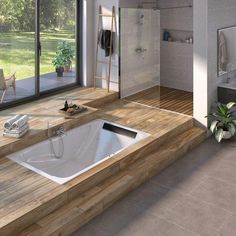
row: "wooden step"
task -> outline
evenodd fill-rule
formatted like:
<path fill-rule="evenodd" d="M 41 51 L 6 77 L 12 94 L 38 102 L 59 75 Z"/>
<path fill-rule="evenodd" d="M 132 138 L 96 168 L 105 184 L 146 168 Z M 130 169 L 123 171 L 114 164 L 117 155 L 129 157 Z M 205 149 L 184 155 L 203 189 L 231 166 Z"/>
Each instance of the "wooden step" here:
<path fill-rule="evenodd" d="M 167 142 L 148 155 L 145 155 L 134 163 L 115 175 L 92 188 L 74 200 L 50 214 L 35 223 L 19 234 L 21 236 L 49 236 L 64 236 L 69 235 L 96 216 L 102 213 L 102 212 L 128 193 L 133 190 L 153 176 L 159 173 L 178 159 L 188 151 L 202 142 L 206 137 L 206 131 L 195 127 L 193 127 L 171 139 Z"/>
<path fill-rule="evenodd" d="M 42 177 L 33 173 L 34 176 L 45 182 L 46 185 L 49 186 L 49 190 L 41 185 L 39 190 L 33 193 L 33 199 L 31 194 L 28 193 L 20 198 L 13 204 L 9 204 L 12 212 L 9 212 L 9 206 L 6 211 L 7 216 L 1 221 L 0 230 L 0 235 L 8 236 L 9 235 L 14 235 L 53 212 L 62 206 L 67 204 L 78 197 L 85 192 L 97 186 L 102 182 L 121 172 L 137 161 L 143 158 L 171 139 L 175 139 L 180 134 L 193 127 L 193 123 L 192 119 L 187 119 L 178 125 L 177 125 L 172 128 L 167 127 L 161 131 L 156 133 L 136 144 L 131 146 L 117 155 L 94 168 L 82 175 L 74 179 L 64 186 L 58 186 L 50 181 L 48 181 Z M 40 195 L 41 192 L 46 192 L 42 195 Z M 151 119 L 149 122 L 155 123 Z M 35 196 L 39 196 L 36 201 Z M 25 202 L 27 206 L 26 208 Z"/>

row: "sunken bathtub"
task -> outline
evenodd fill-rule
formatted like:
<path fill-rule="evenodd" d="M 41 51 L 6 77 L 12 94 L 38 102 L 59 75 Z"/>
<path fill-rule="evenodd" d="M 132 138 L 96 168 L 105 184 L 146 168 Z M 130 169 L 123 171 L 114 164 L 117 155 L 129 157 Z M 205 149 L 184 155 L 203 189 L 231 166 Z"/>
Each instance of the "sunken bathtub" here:
<path fill-rule="evenodd" d="M 29 169 L 43 176 L 48 178 L 57 183 L 63 184 L 69 181 L 92 168 L 115 155 L 131 145 L 149 136 L 149 134 L 103 120 L 96 120 L 68 131 L 64 135 L 56 136 L 40 143 L 31 146 L 25 149 L 9 155 L 8 158 Z"/>

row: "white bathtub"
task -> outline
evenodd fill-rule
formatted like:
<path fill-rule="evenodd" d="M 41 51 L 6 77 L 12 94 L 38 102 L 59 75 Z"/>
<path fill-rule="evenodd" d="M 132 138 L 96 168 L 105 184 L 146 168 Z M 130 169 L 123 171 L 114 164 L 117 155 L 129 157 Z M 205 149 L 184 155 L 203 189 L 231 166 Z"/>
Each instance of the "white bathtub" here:
<path fill-rule="evenodd" d="M 78 176 L 82 173 L 88 170 L 111 157 L 131 145 L 149 136 L 149 134 L 135 130 L 103 120 L 96 120 L 69 131 L 63 136 L 64 149 L 64 153 L 62 157 L 56 158 L 52 150 L 51 145 L 49 140 L 47 140 L 29 147 L 6 157 L 31 170 L 60 184 L 63 184 Z M 60 137 L 55 137 L 51 139 L 54 147 L 56 155 L 60 150 L 62 142 Z"/>

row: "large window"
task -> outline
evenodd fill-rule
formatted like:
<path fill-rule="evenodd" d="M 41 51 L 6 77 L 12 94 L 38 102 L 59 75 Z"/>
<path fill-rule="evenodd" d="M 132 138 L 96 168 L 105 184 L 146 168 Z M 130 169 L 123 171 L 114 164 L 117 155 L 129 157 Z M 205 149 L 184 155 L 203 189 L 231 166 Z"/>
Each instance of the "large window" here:
<path fill-rule="evenodd" d="M 78 0 L 0 0 L 0 94 L 1 102 L 0 107 L 12 103 L 23 100 L 40 96 L 42 94 L 72 86 L 78 84 L 77 61 L 78 49 L 77 44 L 78 34 L 77 30 L 78 20 Z"/>

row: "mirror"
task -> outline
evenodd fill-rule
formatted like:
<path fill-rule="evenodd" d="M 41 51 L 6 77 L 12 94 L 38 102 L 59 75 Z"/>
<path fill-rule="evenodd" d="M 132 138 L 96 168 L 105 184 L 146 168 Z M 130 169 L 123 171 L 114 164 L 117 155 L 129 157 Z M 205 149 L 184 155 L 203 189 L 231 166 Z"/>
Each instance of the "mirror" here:
<path fill-rule="evenodd" d="M 220 29 L 218 31 L 218 76 L 220 76 L 226 73 L 228 73 L 236 69 L 236 26 L 232 27 L 231 27 Z"/>

